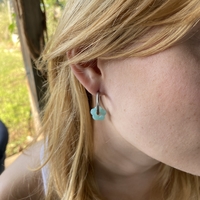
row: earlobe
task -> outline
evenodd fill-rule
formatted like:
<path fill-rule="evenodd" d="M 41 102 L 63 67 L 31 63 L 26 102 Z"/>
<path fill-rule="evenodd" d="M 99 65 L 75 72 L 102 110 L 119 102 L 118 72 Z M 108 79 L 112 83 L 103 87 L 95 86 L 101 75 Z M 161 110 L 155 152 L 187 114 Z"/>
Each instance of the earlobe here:
<path fill-rule="evenodd" d="M 95 60 L 89 61 L 85 63 L 81 63 L 71 64 L 70 66 L 73 73 L 79 81 L 85 88 L 87 91 L 93 95 L 95 95 L 98 91 L 100 87 L 101 77 L 101 72 L 98 67 L 97 60 L 96 58 Z M 67 54 L 68 58 L 70 59 L 71 56 L 74 56 L 72 51 L 70 54 Z"/>

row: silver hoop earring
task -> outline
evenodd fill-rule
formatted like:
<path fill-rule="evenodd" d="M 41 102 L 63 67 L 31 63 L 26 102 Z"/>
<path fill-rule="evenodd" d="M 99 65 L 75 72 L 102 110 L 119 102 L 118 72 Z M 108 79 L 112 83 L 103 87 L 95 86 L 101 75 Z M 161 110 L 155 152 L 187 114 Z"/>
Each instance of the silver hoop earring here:
<path fill-rule="evenodd" d="M 100 104 L 100 98 L 99 91 L 96 95 L 96 105 L 93 109 L 92 108 L 90 112 L 91 114 L 93 119 L 96 120 L 104 120 L 106 114 L 106 110 L 101 107 Z"/>

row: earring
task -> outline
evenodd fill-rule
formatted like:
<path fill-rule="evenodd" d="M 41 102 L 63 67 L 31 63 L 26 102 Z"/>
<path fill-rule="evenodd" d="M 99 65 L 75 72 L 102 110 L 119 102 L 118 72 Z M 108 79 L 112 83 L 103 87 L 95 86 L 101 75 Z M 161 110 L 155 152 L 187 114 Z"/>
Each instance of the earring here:
<path fill-rule="evenodd" d="M 96 120 L 104 120 L 106 114 L 106 110 L 105 110 L 101 107 L 99 103 L 100 99 L 100 97 L 99 92 L 97 92 L 96 97 L 96 108 L 95 106 L 92 110 L 91 108 L 90 114 L 91 113 L 93 119 Z"/>

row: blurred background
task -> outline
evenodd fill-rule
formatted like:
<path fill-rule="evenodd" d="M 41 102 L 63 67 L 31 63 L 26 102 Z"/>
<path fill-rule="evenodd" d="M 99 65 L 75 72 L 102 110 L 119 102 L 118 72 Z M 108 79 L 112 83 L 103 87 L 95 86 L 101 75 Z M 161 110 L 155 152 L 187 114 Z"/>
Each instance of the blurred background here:
<path fill-rule="evenodd" d="M 18 27 L 16 23 L 17 17 L 13 4 L 12 0 L 0 0 L 0 120 L 7 126 L 9 133 L 9 142 L 7 146 L 6 152 L 6 156 L 9 157 L 19 153 L 26 147 L 29 142 L 31 142 L 36 133 L 35 129 L 34 124 L 33 110 L 31 106 L 30 83 L 28 79 L 26 67 L 24 62 L 22 46 L 20 42 Z M 40 4 L 40 8 L 45 14 L 46 18 L 45 18 L 47 30 L 48 37 L 45 37 L 45 44 L 53 34 L 55 30 L 56 25 L 59 19 L 64 5 L 66 1 L 62 0 L 45 0 Z"/>

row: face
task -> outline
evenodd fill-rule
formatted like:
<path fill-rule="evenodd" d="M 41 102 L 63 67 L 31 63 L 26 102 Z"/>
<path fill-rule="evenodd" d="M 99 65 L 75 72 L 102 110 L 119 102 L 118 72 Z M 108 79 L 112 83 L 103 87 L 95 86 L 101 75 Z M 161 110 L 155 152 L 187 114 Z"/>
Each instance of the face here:
<path fill-rule="evenodd" d="M 196 28 L 194 33 L 194 30 L 186 36 L 187 39 L 172 47 L 162 52 L 148 57 L 140 58 L 131 58 L 111 60 L 107 61 L 99 60 L 99 65 L 103 74 L 103 79 L 101 87 L 102 92 L 105 94 L 102 98 L 102 102 L 108 113 L 108 120 L 119 134 L 132 145 L 151 157 L 171 166 L 193 174 L 200 175 L 200 37 Z"/>

